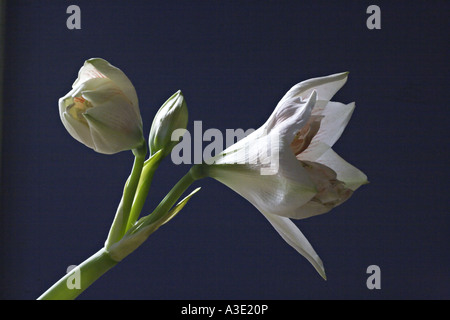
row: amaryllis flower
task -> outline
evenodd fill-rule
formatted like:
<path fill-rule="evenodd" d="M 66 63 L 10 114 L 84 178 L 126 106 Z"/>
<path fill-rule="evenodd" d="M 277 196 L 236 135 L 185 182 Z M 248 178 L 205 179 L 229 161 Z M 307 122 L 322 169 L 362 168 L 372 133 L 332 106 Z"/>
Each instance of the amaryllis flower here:
<path fill-rule="evenodd" d="M 323 278 L 325 278 L 323 263 L 303 234 L 289 218 L 302 219 L 327 212 L 347 200 L 358 187 L 367 182 L 366 175 L 337 155 L 331 148 L 341 135 L 350 118 L 355 106 L 354 103 L 346 104 L 329 101 L 333 96 L 346 82 L 348 73 L 342 73 L 308 80 L 293 86 L 280 101 L 272 114 L 263 126 L 207 162 L 206 173 L 231 188 L 249 201 L 264 215 L 285 241 L 310 261 Z"/>
<path fill-rule="evenodd" d="M 134 86 L 125 74 L 119 69 L 113 66 L 103 59 L 96 58 L 87 60 L 79 71 L 78 77 L 72 86 L 72 90 L 59 100 L 59 110 L 61 119 L 68 132 L 78 141 L 100 153 L 111 154 L 140 147 L 144 142 L 142 130 L 142 121 L 139 108 L 137 95 Z"/>

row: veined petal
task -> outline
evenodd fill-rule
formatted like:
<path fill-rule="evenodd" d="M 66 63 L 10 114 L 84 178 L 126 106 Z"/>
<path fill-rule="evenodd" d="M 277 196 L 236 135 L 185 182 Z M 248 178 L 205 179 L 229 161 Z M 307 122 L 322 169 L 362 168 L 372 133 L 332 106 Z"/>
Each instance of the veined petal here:
<path fill-rule="evenodd" d="M 313 139 L 313 140 L 308 147 L 308 148 L 297 155 L 297 159 L 304 161 L 310 161 L 314 162 L 315 161 L 326 152 L 330 149 L 329 145 Z"/>
<path fill-rule="evenodd" d="M 277 135 L 269 136 L 264 128 L 260 127 L 242 139 L 233 144 L 217 155 L 209 159 L 205 159 L 205 162 L 209 164 L 247 164 L 261 165 L 260 157 L 265 157 L 268 153 L 263 153 L 264 150 L 275 154 L 279 154 L 279 139 Z M 274 141 L 273 146 L 272 147 L 277 149 L 275 150 L 270 149 L 271 139 Z"/>
<path fill-rule="evenodd" d="M 281 141 L 285 141 L 287 143 L 291 143 L 296 134 L 309 120 L 312 110 L 316 102 L 317 95 L 315 91 L 312 91 L 310 95 L 304 100 L 302 100 L 298 97 L 293 99 L 287 100 L 283 103 L 278 105 L 263 127 L 269 134 L 271 131 L 276 130 L 279 136 Z"/>
<path fill-rule="evenodd" d="M 64 126 L 71 136 L 80 142 L 91 148 L 94 148 L 94 144 L 90 134 L 90 128 L 85 124 L 72 118 L 68 113 L 64 112 L 61 118 Z"/>
<path fill-rule="evenodd" d="M 86 82 L 81 94 L 84 98 L 88 100 L 94 105 L 100 105 L 107 102 L 112 96 L 118 95 L 122 95 L 122 100 L 127 101 L 127 103 L 131 108 L 131 102 L 128 98 L 112 81 L 108 80 L 93 79 Z"/>
<path fill-rule="evenodd" d="M 346 187 L 354 191 L 360 187 L 360 186 L 368 183 L 367 176 L 361 171 L 346 161 L 338 155 L 335 151 L 330 148 L 329 150 L 322 154 L 322 156 L 317 159 L 317 163 L 318 162 L 334 170 L 337 175 L 337 179 L 345 183 Z"/>
<path fill-rule="evenodd" d="M 93 108 L 88 109 L 84 114 L 91 130 L 92 139 L 95 145 L 95 150 L 99 152 L 108 154 L 115 153 L 120 151 L 132 149 L 138 146 L 143 141 L 140 118 L 137 118 L 127 98 L 122 94 L 115 92 L 95 91 L 83 94 L 86 99 L 91 99 L 98 104 Z M 102 95 L 108 95 L 108 99 L 103 100 Z"/>
<path fill-rule="evenodd" d="M 293 222 L 288 218 L 275 215 L 265 212 L 261 211 L 262 213 L 267 219 L 284 240 L 311 263 L 320 275 L 326 280 L 326 276 L 324 267 L 322 262 L 320 258 L 315 251 L 309 242 L 303 234 Z"/>
<path fill-rule="evenodd" d="M 81 85 L 89 80 L 94 79 L 104 79 L 108 78 L 107 76 L 98 70 L 97 69 L 93 64 L 89 62 L 91 60 L 87 60 L 80 69 L 78 73 L 78 77 L 74 82 L 72 86 L 73 88 L 81 86 Z"/>
<path fill-rule="evenodd" d="M 227 164 L 211 165 L 207 168 L 209 176 L 221 182 L 239 194 L 246 199 L 261 211 L 269 212 L 273 214 L 288 217 L 294 216 L 300 207 L 306 203 L 315 196 L 317 191 L 309 176 L 295 156 L 291 153 L 289 158 L 286 159 L 280 158 L 280 164 L 275 174 L 261 174 L 261 166 L 249 164 Z"/>
<path fill-rule="evenodd" d="M 316 119 L 320 116 L 320 123 L 319 128 L 310 142 L 307 147 L 298 152 L 294 150 L 299 160 L 316 161 L 325 152 L 334 145 L 335 142 L 339 139 L 348 123 L 356 105 L 352 103 L 346 105 L 338 102 L 332 102 L 318 101 L 312 112 L 311 119 Z M 295 139 L 302 138 L 302 136 L 297 134 L 292 143 L 293 146 L 296 145 Z M 307 123 L 307 127 L 311 121 L 311 120 Z"/>
<path fill-rule="evenodd" d="M 112 65 L 108 62 L 100 58 L 93 58 L 86 61 L 85 64 L 86 68 L 91 72 L 97 73 L 106 77 L 112 80 L 116 84 L 132 103 L 134 111 L 140 116 L 139 106 L 137 94 L 134 87 L 132 83 L 122 70 Z M 91 71 L 93 67 L 94 71 Z"/>
<path fill-rule="evenodd" d="M 135 130 L 136 127 L 142 130 L 142 122 L 141 118 L 136 116 L 128 99 L 121 91 L 114 87 L 108 87 L 102 90 L 88 91 L 83 91 L 83 97 L 96 107 L 88 110 L 87 113 L 98 119 L 102 119 L 102 122 L 109 125 L 113 128 L 125 130 Z"/>
<path fill-rule="evenodd" d="M 317 100 L 322 100 L 329 101 L 340 88 L 346 83 L 348 75 L 348 71 L 343 73 L 339 73 L 323 77 L 314 78 L 301 82 L 290 89 L 281 100 L 279 104 L 283 103 L 287 100 L 289 100 L 300 97 L 302 99 L 306 99 L 315 90 L 317 93 Z"/>
<path fill-rule="evenodd" d="M 80 142 L 91 148 L 92 148 L 94 144 L 90 135 L 90 131 L 87 125 L 78 121 L 73 118 L 67 113 L 67 109 L 74 103 L 70 92 L 64 97 L 60 98 L 58 102 L 59 106 L 59 111 L 61 120 L 64 126 L 71 136 Z"/>
<path fill-rule="evenodd" d="M 312 143 L 313 145 L 315 141 L 324 143 L 332 147 L 336 141 L 340 138 L 352 115 L 355 107 L 355 103 L 345 104 L 329 101 L 324 108 L 314 108 L 312 112 L 313 115 L 319 115 L 323 117 L 320 124 L 320 127 L 317 133 L 314 137 Z"/>

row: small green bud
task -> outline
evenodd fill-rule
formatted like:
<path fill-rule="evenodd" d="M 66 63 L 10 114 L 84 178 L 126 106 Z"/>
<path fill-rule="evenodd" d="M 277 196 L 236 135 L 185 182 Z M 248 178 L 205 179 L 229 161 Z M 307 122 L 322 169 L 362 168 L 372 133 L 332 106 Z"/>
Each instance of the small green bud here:
<path fill-rule="evenodd" d="M 158 151 L 163 149 L 163 157 L 168 155 L 172 150 L 174 146 L 179 142 L 171 140 L 172 134 L 176 129 L 186 129 L 188 120 L 188 109 L 182 92 L 179 90 L 168 99 L 161 107 L 157 113 L 153 121 L 149 136 L 149 143 L 150 155 L 154 154 Z"/>

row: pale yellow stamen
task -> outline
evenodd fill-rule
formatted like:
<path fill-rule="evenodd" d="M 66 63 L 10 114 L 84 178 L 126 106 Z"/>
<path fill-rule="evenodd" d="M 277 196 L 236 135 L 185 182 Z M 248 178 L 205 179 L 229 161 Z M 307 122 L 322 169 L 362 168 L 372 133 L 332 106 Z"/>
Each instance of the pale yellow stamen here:
<path fill-rule="evenodd" d="M 91 103 L 87 100 L 82 97 L 77 97 L 73 98 L 73 102 L 74 103 L 67 107 L 67 111 L 72 117 L 73 118 L 86 124 L 88 123 L 83 115 L 88 109 L 93 107 Z"/>

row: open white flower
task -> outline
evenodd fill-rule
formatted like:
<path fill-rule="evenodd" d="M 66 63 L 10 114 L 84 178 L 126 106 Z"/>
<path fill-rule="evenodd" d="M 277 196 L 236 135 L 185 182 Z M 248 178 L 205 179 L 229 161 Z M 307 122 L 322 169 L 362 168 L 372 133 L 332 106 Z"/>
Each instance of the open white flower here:
<path fill-rule="evenodd" d="M 72 90 L 59 100 L 59 110 L 62 123 L 73 138 L 100 153 L 111 154 L 126 150 L 134 149 L 142 145 L 144 140 L 142 130 L 142 121 L 139 108 L 137 95 L 134 86 L 124 73 L 101 58 L 94 58 L 86 61 L 79 72 L 78 77 L 72 86 Z"/>
<path fill-rule="evenodd" d="M 269 221 L 287 243 L 308 259 L 320 274 L 325 278 L 323 263 L 305 237 L 289 218 L 300 219 L 324 213 L 347 200 L 358 187 L 367 182 L 367 176 L 338 156 L 331 148 L 341 135 L 350 118 L 354 108 L 354 102 L 347 105 L 329 101 L 332 97 L 346 82 L 348 73 L 341 73 L 324 77 L 311 79 L 300 83 L 291 88 L 281 100 L 265 124 L 248 136 L 234 144 L 212 159 L 208 161 L 207 174 L 231 188 L 252 203 Z"/>

